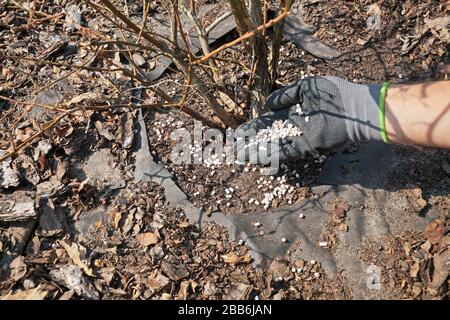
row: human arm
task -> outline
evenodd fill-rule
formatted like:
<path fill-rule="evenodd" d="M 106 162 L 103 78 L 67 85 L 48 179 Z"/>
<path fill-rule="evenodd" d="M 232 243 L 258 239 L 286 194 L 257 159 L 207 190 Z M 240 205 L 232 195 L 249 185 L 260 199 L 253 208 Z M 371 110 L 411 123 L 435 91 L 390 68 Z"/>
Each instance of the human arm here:
<path fill-rule="evenodd" d="M 442 148 L 450 148 L 450 81 L 438 81 L 413 84 L 406 84 L 394 85 L 389 88 L 386 97 L 386 106 L 385 117 L 387 134 L 390 142 L 402 144 L 414 144 L 418 145 Z"/>

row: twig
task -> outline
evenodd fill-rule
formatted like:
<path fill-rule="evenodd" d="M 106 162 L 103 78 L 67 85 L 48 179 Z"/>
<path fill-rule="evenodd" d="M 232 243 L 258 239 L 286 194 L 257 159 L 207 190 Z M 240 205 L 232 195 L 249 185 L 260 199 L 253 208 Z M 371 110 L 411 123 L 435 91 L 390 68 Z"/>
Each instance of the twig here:
<path fill-rule="evenodd" d="M 194 62 L 197 64 L 202 63 L 226 49 L 234 46 L 254 36 L 259 33 L 263 30 L 272 26 L 284 20 L 290 11 L 285 9 L 279 16 L 269 21 L 265 24 L 260 26 L 254 30 L 246 33 L 235 40 L 228 43 L 214 50 L 208 55 L 204 56 L 196 61 Z"/>
<path fill-rule="evenodd" d="M 0 162 L 2 162 L 7 159 L 13 156 L 23 149 L 24 148 L 30 143 L 37 138 L 44 134 L 44 133 L 52 128 L 62 120 L 68 114 L 64 114 L 57 117 L 53 120 L 45 127 L 40 131 L 28 138 L 24 141 L 11 152 L 8 153 L 3 156 L 0 157 Z"/>
<path fill-rule="evenodd" d="M 20 101 L 1 95 L 0 94 L 0 99 L 1 99 L 17 104 L 32 106 L 38 106 L 47 109 L 57 112 L 70 113 L 70 110 L 64 109 L 44 104 L 40 104 L 35 102 L 26 102 Z"/>
<path fill-rule="evenodd" d="M 28 57 L 13 56 L 7 55 L 0 53 L 0 57 L 7 59 L 17 60 L 21 60 L 39 63 L 40 64 L 51 65 L 61 67 L 73 68 L 99 72 L 109 72 L 124 71 L 124 68 L 110 69 L 101 68 L 95 67 L 91 67 L 80 65 L 73 65 L 64 63 L 60 63 L 51 61 Z"/>
<path fill-rule="evenodd" d="M 205 30 L 205 34 L 207 35 L 219 24 L 225 20 L 229 17 L 232 16 L 232 12 L 230 11 L 231 12 L 227 12 L 220 16 L 213 22 L 212 22 L 210 26 L 208 26 Z"/>
<path fill-rule="evenodd" d="M 270 60 L 270 65 L 269 70 L 271 87 L 275 82 L 277 74 L 278 64 L 280 54 L 280 50 L 282 42 L 283 33 L 284 25 L 284 21 L 282 21 L 274 27 L 274 31 L 272 43 L 272 48 Z M 292 0 L 281 0 L 282 5 L 289 10 L 292 5 Z"/>
<path fill-rule="evenodd" d="M 148 16 L 150 9 L 150 2 L 143 0 L 143 6 L 144 10 L 143 13 L 143 17 L 141 26 L 141 30 L 138 35 L 138 37 L 136 42 L 138 45 L 141 39 L 142 33 L 145 28 Z"/>

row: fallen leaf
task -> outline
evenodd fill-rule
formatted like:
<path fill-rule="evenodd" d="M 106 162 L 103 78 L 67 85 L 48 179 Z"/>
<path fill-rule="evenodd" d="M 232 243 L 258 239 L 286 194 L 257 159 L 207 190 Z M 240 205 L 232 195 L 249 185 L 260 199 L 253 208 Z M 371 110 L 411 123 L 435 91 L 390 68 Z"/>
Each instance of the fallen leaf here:
<path fill-rule="evenodd" d="M 118 133 L 116 141 L 117 141 L 121 144 L 123 148 L 128 148 L 132 146 L 134 139 L 133 117 L 130 111 L 121 116 L 119 120 L 120 120 Z"/>
<path fill-rule="evenodd" d="M 105 99 L 105 97 L 104 95 L 100 93 L 95 93 L 87 92 L 82 94 L 81 94 L 71 99 L 67 104 L 69 106 L 83 102 L 87 102 L 92 103 L 92 102 L 101 101 Z"/>
<path fill-rule="evenodd" d="M 214 296 L 217 290 L 216 286 L 212 281 L 208 281 L 203 285 L 203 289 L 202 294 L 204 298 L 208 298 L 209 297 Z"/>
<path fill-rule="evenodd" d="M 440 30 L 450 25 L 450 15 L 445 17 L 440 17 L 433 19 L 425 19 L 424 21 L 428 28 L 433 29 Z"/>
<path fill-rule="evenodd" d="M 134 53 L 132 57 L 134 63 L 139 67 L 140 67 L 146 64 L 146 60 L 142 57 L 143 56 L 137 53 Z"/>
<path fill-rule="evenodd" d="M 119 225 L 122 217 L 122 213 L 115 207 L 113 209 L 112 207 L 110 214 L 113 219 L 114 223 L 114 226 L 117 231 L 119 229 Z"/>
<path fill-rule="evenodd" d="M 169 282 L 169 278 L 166 277 L 159 272 L 160 271 L 155 270 L 149 277 L 147 283 L 148 287 L 153 291 L 157 291 L 161 289 L 166 286 Z"/>
<path fill-rule="evenodd" d="M 180 284 L 180 288 L 177 295 L 178 300 L 187 300 L 188 294 L 188 290 L 190 286 L 190 281 L 186 280 L 185 280 Z"/>
<path fill-rule="evenodd" d="M 446 229 L 445 222 L 442 220 L 437 219 L 428 224 L 425 230 L 425 239 L 427 239 L 431 244 L 435 244 L 439 242 L 442 237 L 444 236 L 445 230 Z"/>
<path fill-rule="evenodd" d="M 248 263 L 252 261 L 252 258 L 248 255 L 243 256 L 239 256 L 233 252 L 231 252 L 229 253 L 221 256 L 225 263 L 231 264 L 232 265 L 236 265 L 246 263 Z"/>
<path fill-rule="evenodd" d="M 42 300 L 47 296 L 49 292 L 45 290 L 43 290 L 41 286 L 32 289 L 19 291 L 14 292 L 14 293 L 10 292 L 1 298 L 0 300 Z"/>
<path fill-rule="evenodd" d="M 186 268 L 182 263 L 169 263 L 168 261 L 164 260 L 161 264 L 161 271 L 168 276 L 171 280 L 178 281 L 189 276 L 189 272 Z"/>
<path fill-rule="evenodd" d="M 172 296 L 171 295 L 167 293 L 163 293 L 161 296 L 160 300 L 172 300 Z"/>
<path fill-rule="evenodd" d="M 287 263 L 277 260 L 273 260 L 270 266 L 270 270 L 272 271 L 274 278 L 282 278 L 283 280 L 287 280 L 292 279 L 293 275 Z"/>
<path fill-rule="evenodd" d="M 190 226 L 190 223 L 187 221 L 183 221 L 181 222 L 177 225 L 181 228 L 186 228 Z"/>
<path fill-rule="evenodd" d="M 79 7 L 77 5 L 73 4 L 65 8 L 65 16 L 64 29 L 69 30 L 67 31 L 79 30 L 81 27 L 81 11 Z"/>
<path fill-rule="evenodd" d="M 19 280 L 25 276 L 27 272 L 27 266 L 25 263 L 25 258 L 22 256 L 18 256 L 9 264 L 10 274 L 10 279 L 15 282 Z"/>
<path fill-rule="evenodd" d="M 246 284 L 242 283 L 237 283 L 239 284 L 232 284 L 230 288 L 227 290 L 227 294 L 225 300 L 248 300 L 251 293 L 253 289 L 253 286 L 251 285 Z"/>
<path fill-rule="evenodd" d="M 70 244 L 62 240 L 61 240 L 57 242 L 65 249 L 67 253 L 74 263 L 86 273 L 86 275 L 90 276 L 94 276 L 92 270 L 88 265 L 88 264 L 86 260 L 86 250 L 82 245 L 74 243 Z"/>
<path fill-rule="evenodd" d="M 142 233 L 137 235 L 136 237 L 140 244 L 145 247 L 158 243 L 159 237 L 157 233 L 149 232 L 145 233 Z"/>
<path fill-rule="evenodd" d="M 27 181 L 33 185 L 35 186 L 36 185 L 40 182 L 41 178 L 37 167 L 36 166 L 35 162 L 32 157 L 25 155 L 27 154 L 22 154 L 17 158 L 15 159 L 13 163 L 17 168 L 19 175 L 23 180 Z"/>
<path fill-rule="evenodd" d="M 50 277 L 55 281 L 63 285 L 69 289 L 73 289 L 77 294 L 85 298 L 98 300 L 100 298 L 97 290 L 88 278 L 83 274 L 83 270 L 77 266 L 72 264 L 67 264 L 60 267 L 49 272 Z"/>
<path fill-rule="evenodd" d="M 412 278 L 416 278 L 420 270 L 420 264 L 418 262 L 414 262 L 416 263 L 411 267 L 410 271 L 410 275 Z"/>
<path fill-rule="evenodd" d="M 449 277 L 449 264 L 448 266 L 450 259 L 450 249 L 447 249 L 446 251 L 441 254 L 435 254 L 433 258 L 434 271 L 432 281 L 429 286 L 430 288 L 435 289 L 439 289 Z"/>
<path fill-rule="evenodd" d="M 71 289 L 65 292 L 60 296 L 59 300 L 70 300 L 73 296 L 75 294 L 75 290 L 73 289 Z"/>
<path fill-rule="evenodd" d="M 103 125 L 100 121 L 96 121 L 95 124 L 95 126 L 99 134 L 105 138 L 110 141 L 113 140 L 114 140 L 115 137 L 114 136 L 108 129 L 103 127 Z"/>

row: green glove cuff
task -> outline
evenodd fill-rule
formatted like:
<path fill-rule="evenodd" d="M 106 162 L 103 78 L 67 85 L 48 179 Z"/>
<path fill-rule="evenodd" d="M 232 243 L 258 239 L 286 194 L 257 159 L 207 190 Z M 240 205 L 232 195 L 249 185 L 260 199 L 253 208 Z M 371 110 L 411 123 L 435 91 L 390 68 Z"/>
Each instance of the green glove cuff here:
<path fill-rule="evenodd" d="M 389 88 L 390 84 L 387 82 L 383 82 L 383 84 L 380 92 L 379 109 L 379 118 L 380 132 L 382 140 L 387 144 L 389 141 L 386 128 L 385 113 L 385 100 L 388 88 Z"/>

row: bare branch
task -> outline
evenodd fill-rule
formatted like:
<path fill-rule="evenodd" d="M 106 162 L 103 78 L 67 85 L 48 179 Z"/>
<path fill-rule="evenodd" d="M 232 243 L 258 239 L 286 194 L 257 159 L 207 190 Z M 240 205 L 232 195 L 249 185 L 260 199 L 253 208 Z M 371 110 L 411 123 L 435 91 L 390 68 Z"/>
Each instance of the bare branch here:
<path fill-rule="evenodd" d="M 284 20 L 289 13 L 289 9 L 285 9 L 279 16 L 269 21 L 264 25 L 262 25 L 250 32 L 246 33 L 238 38 L 214 50 L 208 55 L 202 57 L 195 62 L 197 64 L 202 63 L 215 56 L 224 50 L 232 47 L 254 36 L 258 33 L 261 33 L 264 29 L 269 28 L 278 23 Z"/>

